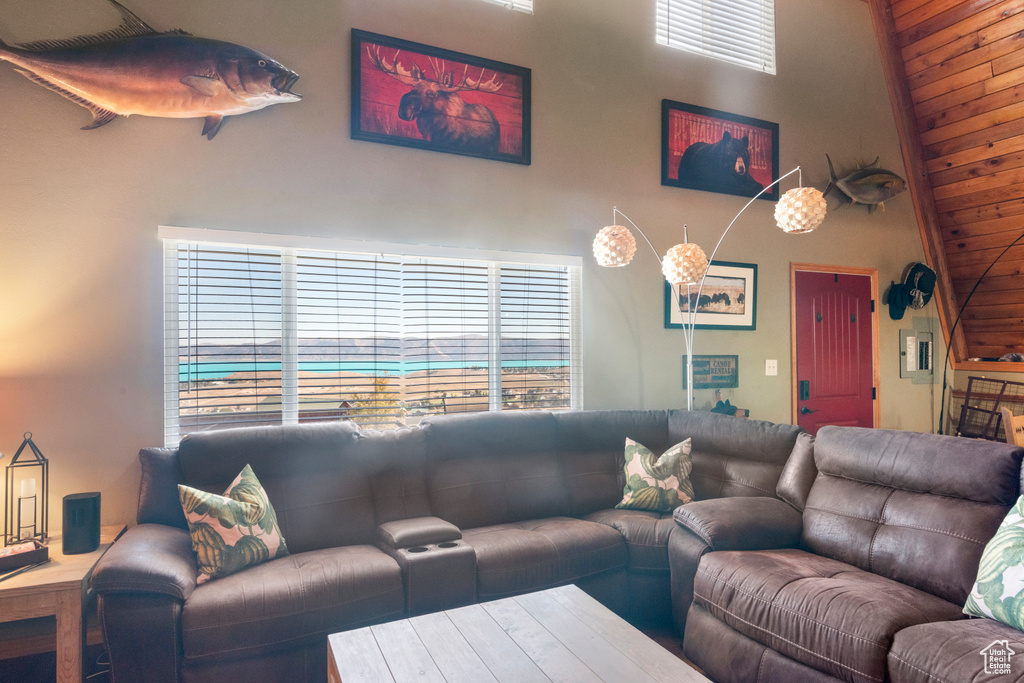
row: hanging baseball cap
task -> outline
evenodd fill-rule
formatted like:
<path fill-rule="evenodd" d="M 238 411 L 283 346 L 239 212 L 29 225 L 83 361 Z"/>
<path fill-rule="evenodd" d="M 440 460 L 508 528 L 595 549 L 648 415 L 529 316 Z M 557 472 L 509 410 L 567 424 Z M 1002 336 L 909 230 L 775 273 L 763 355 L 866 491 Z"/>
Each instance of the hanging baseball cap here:
<path fill-rule="evenodd" d="M 936 272 L 926 265 L 921 263 L 915 263 L 910 268 L 905 279 L 904 286 L 908 290 L 909 300 L 908 305 L 914 309 L 921 309 L 930 301 L 936 285 Z"/>
<path fill-rule="evenodd" d="M 886 297 L 886 302 L 889 307 L 889 315 L 892 320 L 901 320 L 905 313 L 906 308 L 911 302 L 910 288 L 903 284 L 898 284 L 892 281 Z"/>

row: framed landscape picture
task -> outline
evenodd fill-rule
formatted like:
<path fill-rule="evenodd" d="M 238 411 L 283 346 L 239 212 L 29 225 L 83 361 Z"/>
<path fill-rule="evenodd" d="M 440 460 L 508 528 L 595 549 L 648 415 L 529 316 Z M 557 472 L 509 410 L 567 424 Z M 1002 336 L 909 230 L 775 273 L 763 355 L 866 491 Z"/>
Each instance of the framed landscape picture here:
<path fill-rule="evenodd" d="M 695 306 L 695 329 L 723 329 L 756 330 L 757 264 L 751 264 L 715 261 L 709 268 L 702 290 L 698 297 L 698 287 L 684 288 L 680 297 L 679 287 L 665 282 L 665 328 L 684 328 L 684 321 L 689 321 L 690 305 Z"/>
<path fill-rule="evenodd" d="M 771 122 L 663 99 L 662 106 L 662 185 L 751 197 L 779 178 L 779 125 Z M 779 197 L 778 185 L 763 194 L 762 198 L 777 201 Z"/>
<path fill-rule="evenodd" d="M 351 138 L 523 164 L 530 164 L 530 97 L 531 75 L 530 69 L 354 29 L 352 33 L 352 93 Z"/>

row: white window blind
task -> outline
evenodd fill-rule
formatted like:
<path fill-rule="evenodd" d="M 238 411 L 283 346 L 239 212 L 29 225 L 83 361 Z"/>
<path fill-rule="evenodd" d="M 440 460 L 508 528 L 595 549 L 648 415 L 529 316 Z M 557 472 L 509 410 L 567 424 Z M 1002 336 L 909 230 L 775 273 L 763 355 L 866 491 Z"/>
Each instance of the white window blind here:
<path fill-rule="evenodd" d="M 495 4 L 503 5 L 509 9 L 520 11 L 531 14 L 533 14 L 533 0 L 485 0 Z"/>
<path fill-rule="evenodd" d="M 659 44 L 681 49 L 771 74 L 776 74 L 774 0 L 657 0 L 656 38 Z"/>
<path fill-rule="evenodd" d="M 568 409 L 581 407 L 582 386 L 579 359 L 579 267 L 536 256 L 523 263 L 492 257 L 474 259 L 236 244 L 165 236 L 165 442 L 171 447 L 189 432 L 249 425 L 349 420 L 365 428 L 389 428 L 415 423 L 424 416 L 443 413 L 519 409 Z"/>

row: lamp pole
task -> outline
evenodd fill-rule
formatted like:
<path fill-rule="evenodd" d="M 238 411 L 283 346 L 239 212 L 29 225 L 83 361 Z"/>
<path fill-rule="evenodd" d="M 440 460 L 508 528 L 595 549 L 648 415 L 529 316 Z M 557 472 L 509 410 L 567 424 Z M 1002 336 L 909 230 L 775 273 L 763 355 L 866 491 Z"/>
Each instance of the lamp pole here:
<path fill-rule="evenodd" d="M 750 199 L 736 215 L 728 225 L 718 240 L 711 254 L 707 259 L 707 267 L 704 271 L 697 286 L 697 294 L 695 299 L 689 294 L 694 283 L 686 283 L 688 315 L 684 319 L 683 328 L 686 353 L 686 410 L 693 411 L 693 356 L 692 352 L 697 308 L 707 276 L 708 270 L 712 264 L 719 248 L 726 236 L 738 219 L 753 202 L 790 175 L 800 172 L 801 184 L 802 180 L 801 166 L 797 166 L 768 185 Z M 613 224 L 617 214 L 626 219 L 642 236 L 657 258 L 662 259 L 647 236 L 632 220 L 613 206 Z M 684 223 L 684 242 L 688 243 L 687 227 Z M 682 284 L 680 286 L 677 307 L 682 296 Z"/>

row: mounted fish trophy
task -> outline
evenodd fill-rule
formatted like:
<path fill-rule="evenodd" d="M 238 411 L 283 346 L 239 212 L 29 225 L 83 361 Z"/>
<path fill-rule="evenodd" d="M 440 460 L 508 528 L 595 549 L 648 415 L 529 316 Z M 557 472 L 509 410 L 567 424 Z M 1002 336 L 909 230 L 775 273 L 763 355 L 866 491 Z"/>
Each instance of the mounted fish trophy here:
<path fill-rule="evenodd" d="M 871 164 L 858 169 L 841 178 L 837 178 L 830 157 L 826 154 L 830 171 L 830 180 L 822 195 L 826 197 L 833 188 L 837 188 L 854 204 L 868 205 L 869 213 L 877 206 L 884 210 L 883 202 L 894 197 L 907 189 L 905 180 L 893 172 L 877 166 L 878 158 Z"/>
<path fill-rule="evenodd" d="M 202 134 L 213 140 L 225 117 L 258 110 L 274 104 L 299 101 L 302 96 L 289 90 L 299 78 L 297 74 L 265 55 L 240 45 L 195 37 L 181 30 L 158 33 L 115 0 L 109 0 L 123 17 L 119 28 L 99 34 L 62 40 L 47 40 L 11 47 L 0 41 L 0 59 L 12 63 L 18 72 L 35 82 L 90 110 L 94 119 L 84 130 L 101 127 L 119 116 L 139 115 L 172 118 L 205 118 Z"/>

